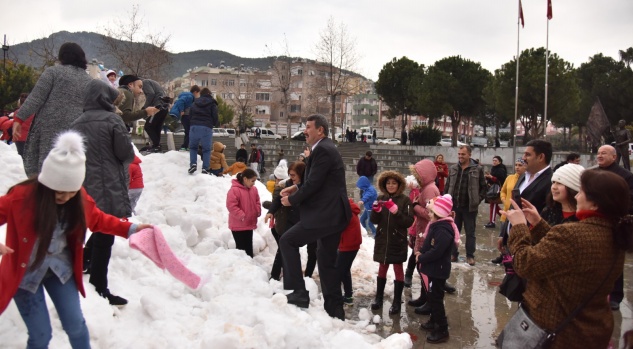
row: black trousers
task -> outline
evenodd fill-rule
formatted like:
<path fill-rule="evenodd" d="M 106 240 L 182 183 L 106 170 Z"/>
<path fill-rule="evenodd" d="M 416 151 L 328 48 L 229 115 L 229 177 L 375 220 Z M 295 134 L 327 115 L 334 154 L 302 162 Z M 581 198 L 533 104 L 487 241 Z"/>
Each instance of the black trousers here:
<path fill-rule="evenodd" d="M 414 272 L 416 268 L 416 257 L 414 252 L 412 249 L 412 252 L 408 260 L 406 269 L 405 273 L 405 277 L 412 277 Z"/>
<path fill-rule="evenodd" d="M 185 135 L 181 148 L 185 148 L 188 149 L 189 147 L 189 141 L 190 121 L 190 116 L 188 115 L 183 115 L 181 118 L 181 122 L 183 126 Z"/>
<path fill-rule="evenodd" d="M 308 243 L 307 246 L 307 255 L 308 255 L 305 272 L 304 275 L 307 277 L 312 277 L 317 261 L 317 243 L 315 240 L 314 242 Z"/>
<path fill-rule="evenodd" d="M 336 267 L 337 256 L 341 233 L 346 226 L 324 228 L 320 229 L 309 229 L 303 226 L 301 221 L 288 230 L 282 235 L 279 243 L 282 254 L 283 262 L 283 278 L 284 288 L 290 290 L 306 290 L 301 267 L 299 248 L 311 242 L 317 241 L 317 263 L 319 270 L 321 284 L 324 300 L 324 307 L 332 317 L 331 311 L 340 305 L 342 308 L 342 302 L 341 281 L 340 274 Z"/>
<path fill-rule="evenodd" d="M 624 288 L 623 278 L 623 274 L 621 274 L 619 278 L 615 281 L 614 287 L 610 294 L 609 300 L 613 302 L 621 303 L 624 297 L 624 293 L 623 286 Z"/>
<path fill-rule="evenodd" d="M 84 259 L 88 259 L 90 262 L 90 275 L 89 282 L 94 285 L 97 292 L 102 292 L 108 289 L 108 280 L 107 278 L 109 262 L 114 241 L 114 235 L 110 235 L 98 232 L 94 232 L 87 241 L 84 251 Z"/>
<path fill-rule="evenodd" d="M 169 111 L 161 109 L 153 116 L 147 119 L 145 124 L 144 129 L 147 133 L 152 143 L 152 147 L 158 147 L 160 144 L 161 133 L 165 118 Z"/>
<path fill-rule="evenodd" d="M 354 260 L 358 252 L 358 250 L 354 251 L 339 251 L 337 257 L 336 266 L 341 276 L 341 280 L 343 284 L 344 294 L 345 297 L 352 297 L 353 293 L 351 272 L 351 268 Z"/>
<path fill-rule="evenodd" d="M 428 302 L 431 309 L 431 320 L 437 324 L 441 329 L 443 326 L 445 330 L 448 325 L 447 321 L 444 304 L 444 287 L 447 279 L 441 279 L 437 278 L 429 277 L 429 285 Z"/>
<path fill-rule="evenodd" d="M 282 259 L 281 249 L 279 247 L 279 242 L 280 236 L 277 232 L 274 226 L 271 230 L 271 232 L 278 246 L 278 247 L 272 267 L 271 272 L 271 278 L 276 279 L 274 280 L 279 280 L 281 279 L 281 275 L 282 265 L 283 264 Z"/>
<path fill-rule="evenodd" d="M 253 230 L 246 230 L 244 231 L 232 231 L 232 234 L 236 243 L 236 247 L 237 249 L 245 251 L 248 256 L 253 257 L 253 246 L 252 242 L 253 234 Z"/>

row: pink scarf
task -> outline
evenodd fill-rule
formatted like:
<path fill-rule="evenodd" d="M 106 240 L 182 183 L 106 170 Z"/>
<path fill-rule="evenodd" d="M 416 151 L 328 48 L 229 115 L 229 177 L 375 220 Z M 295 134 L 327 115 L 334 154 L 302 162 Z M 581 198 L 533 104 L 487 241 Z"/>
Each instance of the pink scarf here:
<path fill-rule="evenodd" d="M 144 255 L 151 260 L 161 269 L 166 269 L 174 277 L 192 289 L 197 289 L 201 284 L 201 278 L 186 267 L 176 255 L 172 251 L 159 228 L 154 225 L 153 229 L 144 229 L 130 236 L 129 243 L 130 247 L 139 251 Z"/>
<path fill-rule="evenodd" d="M 448 216 L 448 217 L 438 219 L 437 221 L 431 222 L 426 226 L 424 233 L 419 236 L 423 238 L 424 240 L 428 234 L 430 226 L 436 223 L 437 222 L 444 221 L 448 221 L 451 225 L 453 229 L 454 233 L 454 242 L 456 247 L 459 247 L 461 241 L 460 238 L 460 233 L 452 217 Z"/>

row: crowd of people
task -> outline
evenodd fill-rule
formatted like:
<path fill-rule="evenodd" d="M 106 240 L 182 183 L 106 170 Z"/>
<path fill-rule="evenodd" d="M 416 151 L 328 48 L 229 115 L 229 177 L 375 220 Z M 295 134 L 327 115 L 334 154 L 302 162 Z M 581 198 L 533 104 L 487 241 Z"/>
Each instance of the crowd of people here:
<path fill-rule="evenodd" d="M 400 317 L 404 287 L 410 287 L 416 270 L 421 280 L 421 294 L 407 303 L 419 314 L 431 316 L 420 328 L 429 332 L 426 341 L 439 344 L 449 339 L 449 323 L 444 304 L 444 292 L 456 292 L 447 282 L 461 242 L 460 232 L 464 227 L 466 263 L 475 267 L 477 213 L 482 202 L 488 199 L 490 215 L 485 228 L 494 228 L 499 217 L 498 259 L 520 277 L 524 288 L 519 309 L 528 314 L 538 326 L 557 335 L 550 347 L 607 347 L 614 326 L 612 311 L 617 311 L 623 299 L 623 271 L 625 251 L 633 251 L 633 173 L 619 166 L 616 147 L 604 145 L 597 152 L 597 167 L 586 169 L 578 164 L 578 154 L 571 154 L 565 163 L 552 170 L 552 144 L 543 140 L 528 141 L 523 156 L 514 162 L 514 173 L 509 175 L 501 157 L 495 155 L 489 172 L 473 157 L 469 145 L 457 148 L 457 163 L 448 166 L 442 154 L 410 165 L 410 178 L 396 171 L 380 171 L 371 151 L 357 162 L 359 201 L 348 198 L 343 160 L 331 138 L 327 118 L 318 114 L 308 116 L 304 133 L 308 145 L 297 161 L 279 160 L 267 184 L 273 200 L 262 204 L 255 184 L 265 171 L 264 150 L 252 143 L 250 156 L 242 143 L 234 164 L 228 167 L 222 142 L 212 142 L 213 128 L 218 125 L 217 103 L 209 89 L 195 86 L 172 103 L 153 81 L 130 75 L 121 75 L 106 73 L 107 80 L 88 78 L 84 51 L 77 44 L 65 43 L 59 50 L 60 65 L 46 69 L 29 95 L 24 94 L 13 123 L 3 129 L 3 134 L 10 132 L 22 157 L 28 179 L 14 186 L 0 198 L 0 222 L 7 225 L 6 244 L 0 243 L 0 314 L 13 298 L 29 332 L 28 347 L 47 347 L 52 335 L 44 289 L 53 301 L 73 349 L 90 347 L 89 336 L 77 294 L 85 295 L 81 275 L 86 272 L 97 293 L 112 305 L 123 306 L 128 300 L 109 291 L 107 275 L 114 235 L 126 238 L 152 225 L 128 223 L 144 187 L 140 161 L 133 148 L 126 123 L 144 118 L 152 144 L 147 151 L 160 151 L 160 129 L 183 123 L 188 140 L 182 146 L 190 152 L 189 174 L 196 173 L 200 154 L 203 174 L 235 175 L 226 196 L 228 224 L 237 248 L 253 258 L 253 233 L 263 212 L 278 246 L 269 278 L 282 281 L 289 304 L 308 309 L 311 299 L 304 280 L 318 268 L 324 309 L 330 317 L 345 320 L 344 305 L 354 306 L 352 266 L 362 243 L 361 225 L 374 240 L 373 260 L 379 264 L 371 310 L 382 309 L 390 265 L 394 274 L 394 294 L 388 314 Z M 499 339 L 500 347 L 510 347 L 516 332 L 509 321 Z M 299 249 L 307 245 L 309 260 L 303 270 Z M 84 248 L 86 229 L 93 231 Z M 27 214 L 25 220 L 11 218 Z"/>

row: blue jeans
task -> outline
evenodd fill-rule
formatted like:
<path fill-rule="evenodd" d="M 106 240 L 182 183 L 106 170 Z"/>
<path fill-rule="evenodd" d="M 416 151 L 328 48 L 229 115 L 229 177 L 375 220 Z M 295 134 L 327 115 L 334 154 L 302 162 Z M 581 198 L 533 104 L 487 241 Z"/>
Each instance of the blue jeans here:
<path fill-rule="evenodd" d="M 57 276 L 49 272 L 44 278 L 35 294 L 19 288 L 13 298 L 28 330 L 27 348 L 47 348 L 52 337 L 52 329 L 43 289 L 45 288 L 54 304 L 64 329 L 67 334 L 72 348 L 90 348 L 90 342 L 89 333 L 81 310 L 78 291 L 74 279 L 71 279 L 63 285 Z"/>
<path fill-rule="evenodd" d="M 197 157 L 198 145 L 201 145 L 203 154 L 202 153 L 203 168 L 208 170 L 210 166 L 210 160 L 211 148 L 213 132 L 211 128 L 205 126 L 195 125 L 190 126 L 189 138 L 190 166 L 196 164 L 197 164 Z"/>
<path fill-rule="evenodd" d="M 360 221 L 363 226 L 366 230 L 371 231 L 372 234 L 375 238 L 376 234 L 376 229 L 373 223 L 371 223 L 370 218 L 371 210 L 369 209 L 365 209 L 360 218 Z"/>

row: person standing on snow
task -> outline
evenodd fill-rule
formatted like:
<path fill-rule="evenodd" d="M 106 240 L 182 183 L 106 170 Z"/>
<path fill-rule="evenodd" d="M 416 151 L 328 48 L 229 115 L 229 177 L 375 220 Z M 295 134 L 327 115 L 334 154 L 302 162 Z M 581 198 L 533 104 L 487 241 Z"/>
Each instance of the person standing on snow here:
<path fill-rule="evenodd" d="M 248 256 L 253 257 L 253 231 L 257 226 L 257 219 L 261 214 L 261 206 L 258 191 L 254 186 L 257 179 L 256 173 L 250 169 L 246 169 L 245 171 L 238 173 L 235 179 L 232 179 L 232 185 L 227 194 L 226 204 L 229 214 L 229 228 L 232 232 L 236 245 L 236 249 L 245 251 Z"/>
<path fill-rule="evenodd" d="M 198 146 L 202 146 L 202 174 L 209 174 L 212 138 L 213 134 L 213 127 L 217 125 L 219 121 L 218 116 L 218 106 L 217 102 L 213 97 L 211 91 L 205 87 L 200 91 L 200 98 L 196 99 L 190 109 L 190 122 L 191 124 L 189 146 L 190 160 L 190 167 L 188 171 L 189 175 L 195 173 L 197 169 L 197 162 Z"/>

